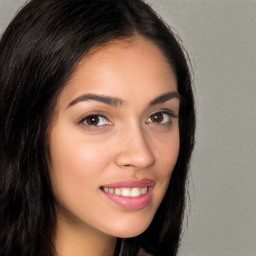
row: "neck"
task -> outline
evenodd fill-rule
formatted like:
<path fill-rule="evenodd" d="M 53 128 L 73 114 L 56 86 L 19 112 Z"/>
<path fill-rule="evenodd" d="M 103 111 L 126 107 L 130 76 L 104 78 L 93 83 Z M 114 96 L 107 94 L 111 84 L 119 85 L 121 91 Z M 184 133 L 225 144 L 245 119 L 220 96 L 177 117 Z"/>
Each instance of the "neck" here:
<path fill-rule="evenodd" d="M 72 220 L 73 221 L 69 220 L 67 216 L 58 216 L 56 231 L 55 242 L 56 256 L 82 256 L 86 255 L 95 256 L 113 256 L 116 244 L 116 238 L 112 236 L 106 234 L 102 232 L 87 224 Z"/>

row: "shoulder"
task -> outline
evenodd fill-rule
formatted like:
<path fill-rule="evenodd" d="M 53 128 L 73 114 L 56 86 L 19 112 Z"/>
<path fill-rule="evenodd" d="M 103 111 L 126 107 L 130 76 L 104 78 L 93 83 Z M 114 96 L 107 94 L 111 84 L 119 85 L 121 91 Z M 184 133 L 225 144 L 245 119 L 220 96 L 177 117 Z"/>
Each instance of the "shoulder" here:
<path fill-rule="evenodd" d="M 138 253 L 137 256 L 153 256 L 153 255 L 148 253 L 142 248 L 140 248 Z"/>

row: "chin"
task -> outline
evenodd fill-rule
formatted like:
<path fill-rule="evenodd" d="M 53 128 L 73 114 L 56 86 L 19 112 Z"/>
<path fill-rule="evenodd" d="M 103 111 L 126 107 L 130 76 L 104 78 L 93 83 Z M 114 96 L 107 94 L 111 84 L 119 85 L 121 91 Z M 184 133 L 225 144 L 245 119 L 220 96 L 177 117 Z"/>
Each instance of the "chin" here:
<path fill-rule="evenodd" d="M 130 223 L 125 223 L 119 222 L 116 227 L 116 231 L 112 230 L 112 235 L 121 238 L 128 238 L 135 237 L 143 233 L 148 228 L 151 223 L 153 218 L 151 220 L 145 221 L 145 219 L 140 221 L 141 220 L 134 221 L 128 222 Z"/>
<path fill-rule="evenodd" d="M 147 228 L 143 228 L 145 229 L 135 230 L 124 230 L 120 232 L 119 231 L 116 235 L 116 237 L 123 238 L 128 238 L 135 237 L 143 233 Z"/>

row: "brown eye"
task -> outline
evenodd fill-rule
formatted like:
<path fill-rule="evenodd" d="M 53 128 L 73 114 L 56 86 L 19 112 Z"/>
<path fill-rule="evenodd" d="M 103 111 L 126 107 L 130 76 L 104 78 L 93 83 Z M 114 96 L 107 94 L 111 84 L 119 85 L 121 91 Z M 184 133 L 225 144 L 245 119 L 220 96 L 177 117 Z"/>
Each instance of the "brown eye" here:
<path fill-rule="evenodd" d="M 100 120 L 99 116 L 95 115 L 94 115 L 87 117 L 85 121 L 86 121 L 87 125 L 92 125 L 97 126 L 99 124 L 99 120 Z"/>
<path fill-rule="evenodd" d="M 162 113 L 157 113 L 153 114 L 150 118 L 153 123 L 161 123 L 164 119 L 164 117 Z"/>
<path fill-rule="evenodd" d="M 88 116 L 81 120 L 81 123 L 84 123 L 86 126 L 97 127 L 109 125 L 113 124 L 107 119 L 107 118 L 101 115 L 92 115 Z"/>
<path fill-rule="evenodd" d="M 148 120 L 145 122 L 148 123 L 159 125 L 168 125 L 172 124 L 172 118 L 178 117 L 172 113 L 174 112 L 169 111 L 171 112 L 165 112 L 161 111 L 163 112 L 157 112 L 149 116 Z"/>

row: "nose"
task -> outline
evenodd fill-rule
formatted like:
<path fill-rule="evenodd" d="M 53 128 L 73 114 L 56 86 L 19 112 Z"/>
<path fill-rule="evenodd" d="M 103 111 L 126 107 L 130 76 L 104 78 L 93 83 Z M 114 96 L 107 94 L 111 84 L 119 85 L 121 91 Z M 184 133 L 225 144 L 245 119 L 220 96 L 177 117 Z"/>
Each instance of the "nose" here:
<path fill-rule="evenodd" d="M 122 141 L 118 147 L 119 149 L 118 154 L 117 152 L 115 161 L 118 166 L 122 168 L 131 167 L 137 170 L 138 169 L 144 169 L 154 165 L 155 161 L 155 157 L 151 149 L 146 137 L 141 128 L 137 127 L 136 128 L 130 129 L 125 132 L 121 139 Z"/>

